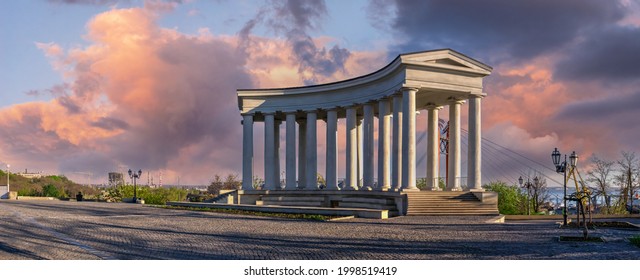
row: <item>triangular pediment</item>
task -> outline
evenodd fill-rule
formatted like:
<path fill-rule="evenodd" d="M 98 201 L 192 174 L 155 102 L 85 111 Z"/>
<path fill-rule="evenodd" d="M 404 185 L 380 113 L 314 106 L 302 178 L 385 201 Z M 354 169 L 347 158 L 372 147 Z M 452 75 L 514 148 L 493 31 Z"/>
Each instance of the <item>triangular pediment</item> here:
<path fill-rule="evenodd" d="M 405 54 L 401 55 L 402 61 L 404 63 L 419 63 L 419 64 L 458 68 L 462 70 L 467 69 L 484 72 L 488 74 L 492 71 L 491 67 L 456 51 L 449 49 L 444 49 L 442 50 L 429 51 Z"/>
<path fill-rule="evenodd" d="M 426 63 L 438 64 L 442 64 L 454 66 L 463 67 L 469 67 L 467 66 L 454 60 L 447 58 L 441 58 L 443 59 L 438 59 L 423 61 Z"/>

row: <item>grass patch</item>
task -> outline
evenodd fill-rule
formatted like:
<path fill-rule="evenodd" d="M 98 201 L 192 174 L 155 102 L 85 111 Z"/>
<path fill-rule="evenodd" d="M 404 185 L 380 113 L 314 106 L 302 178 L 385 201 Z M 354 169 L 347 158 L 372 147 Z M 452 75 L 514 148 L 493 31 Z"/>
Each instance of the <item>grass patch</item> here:
<path fill-rule="evenodd" d="M 177 210 L 199 211 L 208 212 L 213 212 L 233 214 L 247 215 L 268 217 L 272 217 L 292 219 L 299 219 L 319 221 L 328 221 L 336 218 L 340 218 L 343 216 L 333 216 L 313 214 L 300 214 L 278 213 L 263 212 L 232 209 L 212 208 L 191 207 L 177 206 L 168 206 L 170 205 L 159 206 L 155 205 L 154 207 Z"/>
<path fill-rule="evenodd" d="M 630 237 L 629 240 L 631 243 L 632 244 L 638 247 L 640 247 L 640 235 L 635 235 L 637 236 Z"/>

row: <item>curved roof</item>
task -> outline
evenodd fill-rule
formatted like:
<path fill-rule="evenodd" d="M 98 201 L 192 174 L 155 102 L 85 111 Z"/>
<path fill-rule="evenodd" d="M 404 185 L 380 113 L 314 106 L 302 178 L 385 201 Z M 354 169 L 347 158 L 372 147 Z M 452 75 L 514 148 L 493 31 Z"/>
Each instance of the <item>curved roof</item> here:
<path fill-rule="evenodd" d="M 369 74 L 346 80 L 317 85 L 283 88 L 255 89 L 237 89 L 238 103 L 241 114 L 276 114 L 289 112 L 310 111 L 322 111 L 334 109 L 340 110 L 346 107 L 355 106 L 389 97 L 404 88 L 418 88 L 417 105 L 421 107 L 427 104 L 442 104 L 451 99 L 467 99 L 469 95 L 483 95 L 482 88 L 482 78 L 490 74 L 492 70 L 490 66 L 450 49 L 436 50 L 403 54 L 399 55 L 390 63 L 381 69 Z"/>

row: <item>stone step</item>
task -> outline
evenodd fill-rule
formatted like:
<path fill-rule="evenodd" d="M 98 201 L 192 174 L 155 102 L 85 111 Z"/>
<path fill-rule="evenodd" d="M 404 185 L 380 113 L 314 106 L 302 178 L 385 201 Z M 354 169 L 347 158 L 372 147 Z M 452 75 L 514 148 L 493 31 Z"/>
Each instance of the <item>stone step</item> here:
<path fill-rule="evenodd" d="M 500 214 L 496 211 L 495 213 L 452 213 L 448 212 L 436 213 L 435 212 L 429 213 L 407 213 L 408 216 L 496 216 Z"/>
<path fill-rule="evenodd" d="M 420 214 L 441 213 L 460 214 L 498 214 L 498 210 L 488 210 L 486 211 L 462 211 L 458 212 L 444 211 L 408 211 L 407 214 Z"/>
<path fill-rule="evenodd" d="M 498 215 L 497 205 L 484 204 L 471 192 L 423 192 L 406 192 L 408 201 L 407 206 L 407 215 L 482 215 Z"/>

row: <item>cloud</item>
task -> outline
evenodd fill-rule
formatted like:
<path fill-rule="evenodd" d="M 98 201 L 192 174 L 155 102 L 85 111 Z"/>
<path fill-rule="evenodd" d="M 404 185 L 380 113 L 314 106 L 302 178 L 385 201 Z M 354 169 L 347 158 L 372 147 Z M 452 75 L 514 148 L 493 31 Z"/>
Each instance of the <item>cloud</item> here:
<path fill-rule="evenodd" d="M 115 169 L 119 164 L 147 170 L 171 169 L 179 173 L 195 165 L 207 166 L 208 171 L 190 179 L 197 182 L 204 182 L 215 172 L 237 172 L 240 129 L 235 90 L 253 86 L 252 79 L 243 67 L 246 63 L 245 57 L 236 52 L 236 46 L 226 38 L 212 36 L 208 34 L 188 35 L 158 27 L 156 12 L 141 8 L 111 10 L 95 16 L 87 26 L 89 45 L 84 48 L 74 48 L 63 52 L 54 44 L 38 44 L 54 63 L 62 63 L 68 66 L 61 70 L 69 82 L 44 90 L 55 99 L 44 103 L 28 103 L 3 109 L 0 113 L 2 138 L 13 138 L 0 151 L 14 159 L 35 158 L 49 163 L 47 169 L 58 163 L 55 169 L 61 172 L 76 171 L 80 168 L 90 169 L 98 176 Z M 213 150 L 217 147 L 227 147 L 224 153 L 209 153 L 195 156 L 192 151 Z M 172 162 L 178 162 L 182 166 L 168 166 Z"/>
<path fill-rule="evenodd" d="M 309 31 L 317 29 L 321 21 L 327 14 L 327 9 L 324 1 L 271 1 L 260 9 L 256 16 L 247 22 L 240 32 L 240 38 L 246 41 L 241 44 L 247 46 L 251 44 L 251 31 L 256 25 L 263 22 L 273 29 L 275 33 L 284 35 L 292 51 L 293 59 L 298 62 L 298 74 L 304 77 L 303 81 L 305 85 L 316 84 L 324 77 L 330 76 L 340 71 L 345 71 L 345 63 L 351 54 L 349 50 L 335 45 L 329 49 L 325 46 L 319 47 L 310 35 Z"/>
<path fill-rule="evenodd" d="M 556 77 L 563 79 L 578 80 L 582 81 L 595 79 L 613 81 L 617 82 L 623 80 L 635 80 L 640 74 L 640 51 L 640 28 L 627 26 L 623 27 L 616 26 L 614 27 L 604 28 L 591 33 L 570 52 L 568 52 L 567 57 L 559 62 L 556 68 L 555 73 Z"/>
<path fill-rule="evenodd" d="M 397 47 L 403 52 L 439 48 L 452 48 L 473 55 L 487 57 L 487 53 L 507 59 L 529 59 L 548 52 L 557 50 L 573 40 L 584 30 L 597 26 L 613 23 L 624 18 L 625 10 L 621 4 L 595 0 L 584 1 L 580 0 L 560 1 L 547 0 L 539 1 L 503 1 L 499 0 L 467 1 L 433 0 L 429 1 L 395 1 L 392 7 L 379 6 L 369 9 L 381 14 L 386 10 L 396 10 L 392 14 L 394 31 L 400 32 L 402 41 Z"/>

